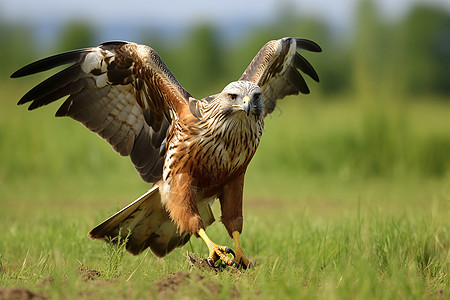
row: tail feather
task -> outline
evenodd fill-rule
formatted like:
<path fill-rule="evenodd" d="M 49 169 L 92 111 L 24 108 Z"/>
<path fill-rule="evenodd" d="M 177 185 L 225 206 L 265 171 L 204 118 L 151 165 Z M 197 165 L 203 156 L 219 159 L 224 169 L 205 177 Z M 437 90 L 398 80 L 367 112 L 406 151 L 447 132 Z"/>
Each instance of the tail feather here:
<path fill-rule="evenodd" d="M 161 198 L 158 187 L 156 184 L 152 189 L 90 231 L 88 235 L 92 239 L 104 239 L 108 237 L 113 238 L 117 237 L 120 233 L 124 239 L 130 231 L 126 248 L 132 254 L 137 255 L 149 247 L 156 256 L 161 257 L 166 255 L 176 248 L 184 245 L 190 238 L 191 234 L 187 231 L 179 232 L 176 225 L 170 218 L 168 213 L 161 203 Z M 215 219 L 211 219 L 212 213 L 208 204 L 205 215 L 209 220 L 207 223 L 211 224 Z"/>

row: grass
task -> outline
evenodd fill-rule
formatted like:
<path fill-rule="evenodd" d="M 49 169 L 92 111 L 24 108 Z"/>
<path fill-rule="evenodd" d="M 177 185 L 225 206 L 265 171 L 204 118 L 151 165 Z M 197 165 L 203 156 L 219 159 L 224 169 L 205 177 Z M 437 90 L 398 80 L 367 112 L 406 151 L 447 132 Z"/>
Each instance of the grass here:
<path fill-rule="evenodd" d="M 119 268 L 122 263 L 124 253 L 126 249 L 126 245 L 131 232 L 130 230 L 124 239 L 121 234 L 121 230 L 119 230 L 118 236 L 114 238 L 106 240 L 106 248 L 107 250 L 106 255 L 107 261 L 105 270 L 102 275 L 106 278 L 114 278 L 118 277 L 119 273 Z"/>
<path fill-rule="evenodd" d="M 22 287 L 45 297 L 60 299 L 158 298 L 281 299 L 434 299 L 450 298 L 450 158 L 449 105 L 439 101 L 384 101 L 379 105 L 348 99 L 325 102 L 315 98 L 287 99 L 267 121 L 262 143 L 249 168 L 246 179 L 243 248 L 256 267 L 241 274 L 227 270 L 218 274 L 190 268 L 185 255 L 187 249 L 205 257 L 208 250 L 201 240 L 193 238 L 190 243 L 161 260 L 147 252 L 135 257 L 124 252 L 120 242 L 116 246 L 89 240 L 86 235 L 92 227 L 148 189 L 141 181 L 127 158 L 121 158 L 104 142 L 69 119 L 52 119 L 56 105 L 30 113 L 14 104 L 26 87 L 14 83 L 2 87 L 0 118 L 0 287 Z M 221 223 L 217 222 L 207 229 L 214 242 L 233 246 Z M 220 215 L 217 203 L 213 210 Z"/>
<path fill-rule="evenodd" d="M 387 299 L 438 298 L 449 293 L 449 249 L 450 229 L 448 225 L 448 215 L 440 213 L 438 206 L 429 212 L 417 213 L 412 216 L 406 214 L 388 215 L 381 212 L 372 212 L 361 206 L 358 212 L 329 220 L 314 217 L 306 211 L 303 215 L 290 214 L 262 215 L 248 217 L 245 223 L 244 247 L 257 267 L 238 276 L 228 271 L 216 274 L 194 270 L 220 286 L 219 294 L 228 299 L 233 290 L 237 290 L 242 298 L 306 298 L 350 298 Z M 21 231 L 8 230 L 2 237 L 3 260 L 2 286 L 22 286 L 43 292 L 48 295 L 60 294 L 76 298 L 83 293 L 92 293 L 94 298 L 108 297 L 112 291 L 138 297 L 149 293 L 158 296 L 159 292 L 156 282 L 177 272 L 190 272 L 185 256 L 186 248 L 204 256 L 208 253 L 200 240 L 194 239 L 191 244 L 163 259 L 157 259 L 150 254 L 138 256 L 124 255 L 114 267 L 114 276 L 108 276 L 109 263 L 116 257 L 117 252 L 106 250 L 102 243 L 89 241 L 85 235 L 87 221 L 79 211 L 70 222 L 60 217 L 31 218 L 40 225 L 15 224 Z M 183 292 L 189 298 L 208 298 L 207 290 L 198 295 L 197 282 L 187 282 L 172 295 L 176 299 Z M 95 281 L 82 281 L 79 267 L 80 263 L 91 270 L 99 270 L 102 275 Z M 210 234 L 220 243 L 230 243 L 222 227 L 215 225 L 210 228 Z M 49 276 L 53 279 L 51 284 L 41 285 Z"/>

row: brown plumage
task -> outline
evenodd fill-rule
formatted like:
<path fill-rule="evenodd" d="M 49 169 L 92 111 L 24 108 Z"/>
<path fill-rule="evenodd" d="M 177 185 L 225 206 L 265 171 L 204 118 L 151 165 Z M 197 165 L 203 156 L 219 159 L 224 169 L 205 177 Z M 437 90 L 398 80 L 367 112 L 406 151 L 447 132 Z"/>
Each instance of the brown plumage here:
<path fill-rule="evenodd" d="M 221 93 L 198 100 L 192 97 L 180 84 L 155 51 L 148 46 L 119 41 L 105 43 L 97 47 L 71 51 L 37 61 L 15 72 L 11 77 L 21 77 L 71 63 L 73 64 L 39 84 L 23 96 L 19 104 L 31 102 L 29 109 L 34 109 L 70 95 L 57 111 L 56 116 L 68 116 L 78 121 L 109 142 L 115 151 L 129 157 L 144 181 L 155 184 L 151 190 L 92 230 L 88 235 L 94 239 L 114 238 L 120 233 L 125 236 L 130 232 L 127 248 L 132 254 L 138 254 L 148 247 L 158 256 L 162 257 L 186 243 L 192 235 L 201 237 L 208 246 L 210 253 L 208 260 L 212 265 L 218 258 L 227 264 L 239 264 L 246 268 L 249 264 L 241 247 L 239 237 L 242 230 L 242 200 L 245 171 L 257 148 L 262 134 L 265 116 L 274 110 L 277 100 L 289 95 L 310 92 L 297 68 L 318 82 L 318 77 L 312 66 L 298 53 L 298 49 L 320 52 L 320 47 L 312 41 L 296 38 L 284 38 L 268 42 L 258 53 L 238 81 L 230 83 Z M 220 202 L 222 214 L 221 220 L 236 244 L 235 262 L 226 255 L 231 249 L 213 243 L 203 230 L 215 220 L 210 208 L 210 202 L 217 198 Z"/>

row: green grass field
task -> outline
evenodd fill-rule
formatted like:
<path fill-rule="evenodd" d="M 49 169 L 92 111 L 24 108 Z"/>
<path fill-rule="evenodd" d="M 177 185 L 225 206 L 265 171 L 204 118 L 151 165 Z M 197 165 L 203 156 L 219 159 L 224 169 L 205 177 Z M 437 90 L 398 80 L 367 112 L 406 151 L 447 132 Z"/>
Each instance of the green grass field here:
<path fill-rule="evenodd" d="M 435 299 L 450 298 L 450 106 L 434 99 L 359 101 L 354 97 L 324 101 L 320 95 L 285 99 L 278 110 L 268 117 L 261 145 L 250 166 L 246 177 L 243 243 L 244 251 L 257 266 L 242 273 L 231 270 L 215 273 L 190 267 L 185 255 L 188 250 L 205 257 L 208 250 L 201 240 L 193 238 L 187 245 L 161 260 L 146 252 L 137 257 L 87 238 L 88 231 L 118 209 L 132 201 L 149 188 L 138 176 L 128 158 L 121 158 L 103 141 L 72 120 L 53 118 L 57 104 L 30 113 L 15 104 L 32 82 L 24 83 L 13 82 L 0 88 L 0 230 L 0 297 L 13 292 L 53 299 L 132 299 L 136 298 L 165 299 L 231 299 Z M 207 231 L 215 242 L 234 246 L 223 226 L 217 221 Z M 214 209 L 219 220 L 219 208 L 217 204 Z"/>

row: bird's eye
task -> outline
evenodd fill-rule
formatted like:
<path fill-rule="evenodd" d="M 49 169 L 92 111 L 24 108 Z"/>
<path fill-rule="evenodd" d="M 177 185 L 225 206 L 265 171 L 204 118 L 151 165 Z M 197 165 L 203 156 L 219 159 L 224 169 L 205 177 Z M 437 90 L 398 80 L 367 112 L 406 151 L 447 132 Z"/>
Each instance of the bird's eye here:
<path fill-rule="evenodd" d="M 230 94 L 228 95 L 230 100 L 233 101 L 235 101 L 237 98 L 237 94 Z"/>
<path fill-rule="evenodd" d="M 261 95 L 262 94 L 259 93 L 255 94 L 254 99 L 255 101 L 259 101 L 261 97 Z"/>

